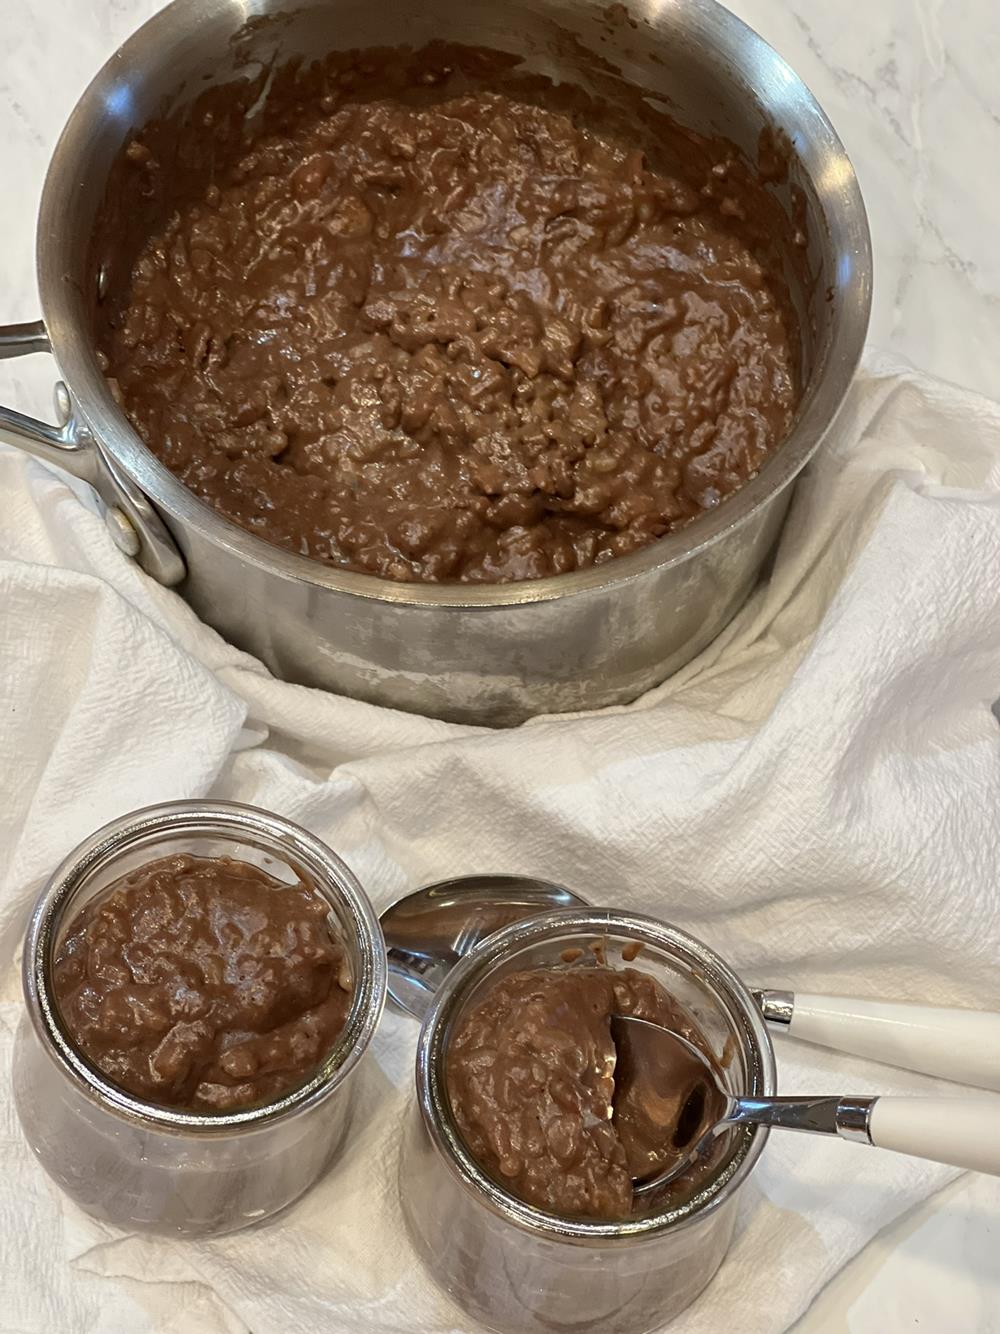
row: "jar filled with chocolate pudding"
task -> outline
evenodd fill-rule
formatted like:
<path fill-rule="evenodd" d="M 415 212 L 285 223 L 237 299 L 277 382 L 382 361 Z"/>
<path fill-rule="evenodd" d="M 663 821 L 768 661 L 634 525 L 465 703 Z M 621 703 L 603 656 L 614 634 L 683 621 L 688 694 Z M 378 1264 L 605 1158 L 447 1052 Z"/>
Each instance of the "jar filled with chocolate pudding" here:
<path fill-rule="evenodd" d="M 585 907 L 554 912 L 506 928 L 482 943 L 448 976 L 423 1023 L 417 1057 L 417 1100 L 401 1147 L 400 1196 L 409 1235 L 430 1275 L 470 1318 L 501 1334 L 599 1330 L 604 1334 L 646 1334 L 675 1317 L 699 1295 L 722 1263 L 732 1236 L 740 1191 L 763 1148 L 767 1130 L 746 1126 L 726 1132 L 683 1176 L 648 1196 L 633 1195 L 630 1150 L 611 1121 L 615 1059 L 609 1016 L 627 1013 L 678 1030 L 703 1050 L 732 1094 L 766 1096 L 775 1093 L 774 1057 L 768 1034 L 750 993 L 727 965 L 701 942 L 648 916 Z"/>
<path fill-rule="evenodd" d="M 82 1208 L 100 1219 L 131 1229 L 182 1236 L 223 1234 L 262 1221 L 294 1201 L 329 1168 L 347 1140 L 358 1067 L 378 1024 L 386 989 L 385 952 L 378 921 L 360 884 L 342 861 L 308 832 L 275 814 L 243 805 L 192 801 L 146 808 L 104 827 L 73 851 L 45 886 L 33 914 L 22 957 L 26 1009 L 15 1047 L 14 1093 L 23 1132 L 45 1170 Z"/>

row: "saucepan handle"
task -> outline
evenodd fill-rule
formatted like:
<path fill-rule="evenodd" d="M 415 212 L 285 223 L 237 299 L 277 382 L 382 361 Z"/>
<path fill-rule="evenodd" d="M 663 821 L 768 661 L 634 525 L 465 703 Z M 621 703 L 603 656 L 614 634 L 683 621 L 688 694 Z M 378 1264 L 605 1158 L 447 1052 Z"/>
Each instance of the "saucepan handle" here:
<path fill-rule="evenodd" d="M 67 389 L 60 381 L 56 387 L 56 406 L 63 424 L 56 426 L 0 405 L 0 439 L 89 483 L 104 500 L 106 524 L 117 546 L 127 555 L 135 559 L 145 571 L 167 587 L 181 582 L 187 570 L 173 539 L 148 499 L 102 450 L 87 427 L 75 418 Z M 42 321 L 0 326 L 0 360 L 52 350 Z"/>
<path fill-rule="evenodd" d="M 0 360 L 38 352 L 50 352 L 50 346 L 47 334 L 42 320 L 5 326 L 0 326 Z"/>
<path fill-rule="evenodd" d="M 754 993 L 769 1025 L 795 1038 L 870 1059 L 965 1084 L 1000 1091 L 1000 1014 L 992 1012 L 775 991 L 761 991 Z"/>
<path fill-rule="evenodd" d="M 89 442 L 80 440 L 73 421 L 68 417 L 62 426 L 56 427 L 35 418 L 0 405 L 0 439 L 59 467 L 96 487 L 96 459 Z M 51 350 L 43 322 L 38 322 L 0 326 L 0 359 L 7 359 Z"/>

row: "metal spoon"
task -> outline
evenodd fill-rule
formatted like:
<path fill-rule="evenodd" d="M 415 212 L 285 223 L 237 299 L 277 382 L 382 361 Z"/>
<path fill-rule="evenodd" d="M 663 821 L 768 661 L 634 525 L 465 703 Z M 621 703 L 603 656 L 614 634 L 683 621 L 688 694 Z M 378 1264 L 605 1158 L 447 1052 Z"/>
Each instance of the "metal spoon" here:
<path fill-rule="evenodd" d="M 1000 1099 L 986 1095 L 958 1098 L 854 1097 L 735 1097 L 725 1091 L 707 1057 L 686 1039 L 653 1023 L 628 1016 L 612 1016 L 611 1028 L 617 1051 L 612 1121 L 624 1146 L 636 1196 L 646 1195 L 682 1175 L 708 1150 L 714 1137 L 734 1125 L 753 1124 L 840 1137 L 959 1167 L 1000 1175 Z"/>
<path fill-rule="evenodd" d="M 507 925 L 555 909 L 587 905 L 587 901 L 563 886 L 535 878 L 500 874 L 458 877 L 430 884 L 397 901 L 380 916 L 389 966 L 388 994 L 397 1007 L 422 1020 L 434 995 L 452 967 L 479 942 Z"/>
<path fill-rule="evenodd" d="M 1000 1013 L 755 989 L 753 995 L 770 1027 L 790 1036 L 882 1062 L 973 1085 L 1000 1090 Z M 396 1005 L 421 1020 L 435 991 L 458 960 L 489 934 L 519 919 L 560 907 L 587 905 L 587 901 L 559 884 L 528 877 L 495 875 L 459 877 L 429 885 L 393 904 L 381 917 L 388 953 L 390 973 L 389 993 Z"/>

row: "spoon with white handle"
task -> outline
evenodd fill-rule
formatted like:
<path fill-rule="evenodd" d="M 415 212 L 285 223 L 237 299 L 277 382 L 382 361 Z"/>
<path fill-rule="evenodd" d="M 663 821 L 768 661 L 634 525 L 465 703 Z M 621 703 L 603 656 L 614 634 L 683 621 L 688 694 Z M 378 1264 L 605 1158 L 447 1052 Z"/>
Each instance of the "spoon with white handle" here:
<path fill-rule="evenodd" d="M 830 996 L 809 995 L 775 990 L 754 990 L 753 995 L 771 1029 L 791 1037 L 883 1063 L 1000 1092 L 1000 1013 Z"/>
<path fill-rule="evenodd" d="M 613 1120 L 627 1157 L 636 1195 L 649 1194 L 688 1170 L 722 1130 L 744 1123 L 839 1137 L 969 1170 L 1000 1175 L 1000 1100 L 986 1095 L 967 1097 L 735 1097 L 723 1089 L 709 1060 L 692 1043 L 658 1024 L 618 1014 L 610 1021 L 617 1052 Z"/>
<path fill-rule="evenodd" d="M 753 993 L 770 1027 L 793 1037 L 882 1062 L 986 1088 L 1000 1090 L 1000 1014 L 802 994 L 773 990 L 758 990 Z M 389 965 L 389 995 L 399 1008 L 422 1020 L 438 987 L 455 964 L 491 933 L 534 914 L 586 904 L 583 898 L 560 884 L 523 876 L 478 875 L 459 877 L 427 885 L 394 903 L 380 915 Z"/>

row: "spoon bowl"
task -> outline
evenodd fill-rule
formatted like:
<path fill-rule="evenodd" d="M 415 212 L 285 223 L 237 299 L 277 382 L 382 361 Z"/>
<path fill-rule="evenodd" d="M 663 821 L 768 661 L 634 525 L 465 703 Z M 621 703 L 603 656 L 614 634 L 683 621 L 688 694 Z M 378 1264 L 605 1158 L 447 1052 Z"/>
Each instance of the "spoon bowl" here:
<path fill-rule="evenodd" d="M 998 1103 L 989 1095 L 961 1098 L 858 1096 L 808 1097 L 738 1097 L 728 1094 L 709 1058 L 685 1038 L 656 1024 L 629 1016 L 612 1015 L 611 1028 L 617 1051 L 612 1117 L 633 1176 L 633 1192 L 638 1198 L 659 1189 L 689 1169 L 724 1129 L 745 1123 L 814 1134 L 830 1135 L 954 1166 L 1000 1175 L 1000 1136 L 996 1135 Z"/>
<path fill-rule="evenodd" d="M 452 968 L 484 939 L 512 923 L 556 909 L 587 906 L 586 900 L 560 884 L 530 877 L 498 874 L 457 877 L 429 884 L 397 901 L 382 913 L 380 922 L 385 940 L 389 968 L 388 995 L 396 1007 L 422 1020 L 436 991 Z"/>
<path fill-rule="evenodd" d="M 617 1053 L 612 1120 L 623 1146 L 637 1197 L 652 1192 L 686 1172 L 708 1148 L 715 1135 L 728 1128 L 727 1114 L 733 1101 L 722 1088 L 709 1058 L 687 1039 L 652 1022 L 616 1014 L 611 1018 L 611 1030 Z"/>

